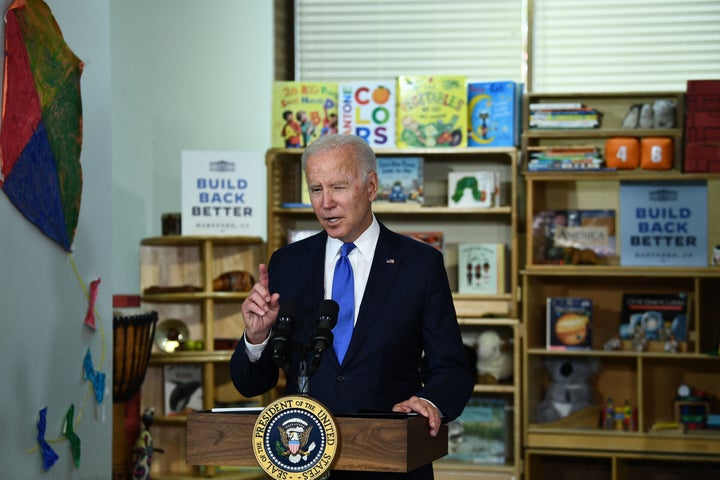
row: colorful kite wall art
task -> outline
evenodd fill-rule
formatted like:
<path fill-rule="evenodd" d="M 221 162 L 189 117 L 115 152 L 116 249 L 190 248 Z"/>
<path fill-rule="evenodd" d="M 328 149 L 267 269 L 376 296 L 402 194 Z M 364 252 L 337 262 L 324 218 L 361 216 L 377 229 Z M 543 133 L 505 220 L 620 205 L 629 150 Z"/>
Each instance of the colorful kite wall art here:
<path fill-rule="evenodd" d="M 49 7 L 41 0 L 14 0 L 5 16 L 5 55 L 2 112 L 2 123 L 0 131 L 0 187 L 19 211 L 45 234 L 70 253 L 78 221 L 82 190 L 82 169 L 80 163 L 82 140 L 82 108 L 80 86 L 83 63 L 68 47 Z"/>

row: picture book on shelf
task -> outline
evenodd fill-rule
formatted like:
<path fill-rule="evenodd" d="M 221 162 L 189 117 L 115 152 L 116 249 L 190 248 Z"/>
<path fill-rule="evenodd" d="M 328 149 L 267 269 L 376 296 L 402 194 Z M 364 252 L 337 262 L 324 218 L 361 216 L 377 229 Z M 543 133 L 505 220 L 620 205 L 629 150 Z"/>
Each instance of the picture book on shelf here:
<path fill-rule="evenodd" d="M 499 81 L 497 82 L 470 82 L 467 87 L 468 95 L 468 146 L 495 147 L 513 147 L 519 143 L 520 118 L 520 107 L 522 91 L 522 85 L 512 81 Z"/>
<path fill-rule="evenodd" d="M 417 75 L 402 75 L 397 78 L 397 144 L 398 148 L 447 147 L 467 147 L 467 100 L 466 77 L 457 75 L 439 75 L 435 76 Z"/>
<path fill-rule="evenodd" d="M 546 301 L 546 348 L 552 350 L 590 350 L 592 346 L 592 331 L 593 303 L 591 299 L 582 297 L 548 297 Z"/>
<path fill-rule="evenodd" d="M 505 245 L 500 243 L 485 243 L 467 242 L 458 244 L 458 293 L 500 294 L 505 293 L 505 273 L 506 269 L 505 252 Z"/>
<path fill-rule="evenodd" d="M 533 238 L 533 264 L 607 264 L 616 262 L 616 235 L 615 210 L 592 209 L 586 210 L 579 210 L 548 210 L 539 212 L 534 215 L 532 230 Z"/>
<path fill-rule="evenodd" d="M 387 148 L 392 148 L 396 146 L 396 81 L 394 79 L 384 82 L 362 82 L 340 83 L 338 88 L 339 92 L 338 102 L 339 122 L 338 131 L 343 134 L 353 134 L 365 139 L 372 147 Z"/>
<path fill-rule="evenodd" d="M 622 266 L 708 267 L 708 196 L 706 181 L 652 182 L 643 182 L 621 181 L 620 186 L 619 221 L 622 234 L 620 248 L 620 262 Z"/>
<path fill-rule="evenodd" d="M 401 234 L 422 242 L 432 246 L 438 250 L 442 252 L 444 247 L 444 233 L 441 231 L 400 231 Z"/>
<path fill-rule="evenodd" d="M 272 123 L 271 144 L 272 148 L 302 148 L 308 145 L 319 136 L 330 133 L 338 133 L 338 82 L 311 82 L 289 81 L 275 81 L 272 86 Z"/>
<path fill-rule="evenodd" d="M 483 208 L 499 206 L 500 188 L 500 176 L 498 172 L 490 171 L 460 172 L 448 172 L 448 206 L 453 208 L 472 207 L 479 207 Z"/>
<path fill-rule="evenodd" d="M 423 157 L 387 157 L 379 156 L 377 160 L 378 192 L 376 202 L 381 203 L 385 202 L 396 203 L 409 203 L 422 205 L 424 197 L 423 175 L 424 161 Z"/>
<path fill-rule="evenodd" d="M 503 399 L 474 397 L 468 402 L 460 416 L 455 421 L 448 423 L 448 455 L 442 460 L 479 464 L 503 464 L 510 455 L 509 432 L 511 424 L 511 416 L 507 410 L 507 402 Z"/>
<path fill-rule="evenodd" d="M 672 338 L 679 342 L 687 341 L 688 297 L 686 293 L 669 294 L 635 293 L 627 293 L 623 295 L 619 333 L 620 338 L 624 340 L 632 340 L 639 330 L 647 341 L 666 341 Z"/>
<path fill-rule="evenodd" d="M 169 416 L 185 414 L 191 411 L 203 409 L 202 365 L 198 364 L 170 364 L 163 367 L 164 397 L 165 414 Z"/>

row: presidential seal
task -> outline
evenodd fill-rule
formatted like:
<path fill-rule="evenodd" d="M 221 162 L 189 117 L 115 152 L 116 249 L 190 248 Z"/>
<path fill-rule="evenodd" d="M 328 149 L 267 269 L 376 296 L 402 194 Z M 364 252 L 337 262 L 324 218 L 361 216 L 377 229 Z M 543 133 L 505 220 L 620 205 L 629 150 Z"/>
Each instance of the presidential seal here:
<path fill-rule="evenodd" d="M 338 447 L 339 437 L 337 426 L 332 415 L 326 407 L 312 398 L 303 396 L 285 396 L 266 406 L 259 415 L 254 426 L 252 442 L 254 455 L 259 465 L 270 477 L 282 480 L 306 480 L 319 479 L 331 468 Z"/>

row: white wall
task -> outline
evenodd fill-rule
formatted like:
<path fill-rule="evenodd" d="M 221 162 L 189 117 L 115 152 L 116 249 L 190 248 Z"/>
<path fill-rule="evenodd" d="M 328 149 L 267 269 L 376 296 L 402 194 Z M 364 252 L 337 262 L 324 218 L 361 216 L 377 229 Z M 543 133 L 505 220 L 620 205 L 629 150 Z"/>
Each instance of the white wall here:
<path fill-rule="evenodd" d="M 112 81 L 113 231 L 113 263 L 115 294 L 139 294 L 139 244 L 142 238 L 161 235 L 161 214 L 168 212 L 179 212 L 181 208 L 180 183 L 180 160 L 182 150 L 238 150 L 264 153 L 270 144 L 271 85 L 273 76 L 273 1 L 213 0 L 201 2 L 193 0 L 123 0 L 111 2 Z M 263 161 L 247 168 L 266 170 Z"/>
<path fill-rule="evenodd" d="M 84 129 L 81 159 L 84 179 L 80 213 L 72 257 L 84 284 L 99 277 L 101 281 L 96 306 L 100 316 L 96 334 L 83 324 L 87 303 L 80 283 L 74 274 L 68 254 L 21 215 L 4 194 L 0 192 L 0 321 L 2 328 L 0 339 L 0 400 L 2 443 L 0 450 L 0 478 L 17 479 L 109 479 L 111 468 L 112 407 L 112 320 L 111 316 L 112 274 L 110 171 L 110 63 L 109 0 L 47 0 L 70 48 L 86 63 L 81 83 Z M 90 347 L 95 368 L 107 373 L 108 388 L 103 402 L 97 408 L 88 383 L 82 374 L 83 358 Z M 43 473 L 41 456 L 36 446 L 38 412 L 44 407 L 48 408 L 46 437 L 60 458 L 48 473 Z M 75 430 L 81 439 L 81 468 L 74 467 L 69 443 L 63 439 L 62 430 L 66 412 L 72 403 L 75 408 Z M 11 0 L 2 0 L 0 4 L 4 13 Z M 4 23 L 0 23 L 0 34 L 4 39 Z"/>

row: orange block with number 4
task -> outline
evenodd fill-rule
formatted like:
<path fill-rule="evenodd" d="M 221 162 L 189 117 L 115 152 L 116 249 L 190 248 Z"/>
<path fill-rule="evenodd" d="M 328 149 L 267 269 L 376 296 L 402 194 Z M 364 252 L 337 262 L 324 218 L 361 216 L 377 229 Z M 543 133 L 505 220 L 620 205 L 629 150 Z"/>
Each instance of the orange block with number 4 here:
<path fill-rule="evenodd" d="M 607 140 L 605 146 L 605 158 L 606 166 L 610 168 L 623 169 L 634 169 L 638 167 L 640 162 L 640 143 L 637 138 L 623 137 L 615 137 Z"/>
<path fill-rule="evenodd" d="M 645 169 L 662 170 L 672 169 L 673 165 L 673 141 L 671 138 L 659 137 L 646 137 L 641 140 L 641 168 Z"/>

